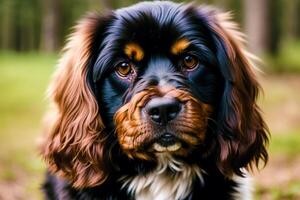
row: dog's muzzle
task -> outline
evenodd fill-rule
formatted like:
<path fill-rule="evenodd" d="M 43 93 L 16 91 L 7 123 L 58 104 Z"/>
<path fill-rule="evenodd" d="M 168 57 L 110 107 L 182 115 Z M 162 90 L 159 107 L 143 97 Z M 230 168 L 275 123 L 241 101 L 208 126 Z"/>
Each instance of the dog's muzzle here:
<path fill-rule="evenodd" d="M 153 87 L 145 90 L 134 95 L 130 101 L 119 109 L 115 115 L 116 132 L 118 137 L 119 143 L 124 152 L 131 157 L 138 157 L 144 159 L 148 159 L 154 153 L 168 152 L 180 155 L 187 155 L 190 149 L 193 149 L 204 141 L 208 116 L 210 112 L 210 106 L 199 101 L 187 91 L 174 88 L 163 88 Z"/>
<path fill-rule="evenodd" d="M 166 128 L 171 121 L 176 119 L 182 109 L 182 103 L 178 100 L 174 98 L 170 97 L 154 97 L 148 102 L 142 110 L 143 114 L 145 118 L 153 123 L 162 130 Z M 160 136 L 158 137 L 153 145 L 153 149 L 159 152 L 163 152 L 167 151 L 171 152 L 180 149 L 181 143 L 177 137 L 172 133 L 165 131 L 159 134 Z"/>

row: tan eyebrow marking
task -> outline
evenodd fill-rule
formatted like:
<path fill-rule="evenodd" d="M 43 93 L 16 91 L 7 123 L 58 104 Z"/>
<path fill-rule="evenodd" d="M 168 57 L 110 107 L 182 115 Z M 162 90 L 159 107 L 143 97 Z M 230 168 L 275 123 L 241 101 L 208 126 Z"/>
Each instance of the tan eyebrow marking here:
<path fill-rule="evenodd" d="M 171 49 L 171 53 L 175 55 L 177 55 L 185 50 L 190 44 L 190 43 L 187 39 L 183 38 L 184 39 L 180 39 L 175 42 L 172 46 Z"/>
<path fill-rule="evenodd" d="M 142 48 L 137 44 L 135 43 L 130 43 L 126 45 L 124 49 L 125 54 L 130 58 L 132 58 L 136 61 L 140 61 L 142 60 L 144 56 L 144 52 Z"/>

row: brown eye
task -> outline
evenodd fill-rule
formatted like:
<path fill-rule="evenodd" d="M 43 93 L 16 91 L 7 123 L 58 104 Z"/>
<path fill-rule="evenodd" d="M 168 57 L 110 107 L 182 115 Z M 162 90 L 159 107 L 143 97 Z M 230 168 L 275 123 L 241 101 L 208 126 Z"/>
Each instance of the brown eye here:
<path fill-rule="evenodd" d="M 119 64 L 118 65 L 116 69 L 117 74 L 123 78 L 127 77 L 128 76 L 133 73 L 134 73 L 134 70 L 132 64 L 127 62 L 122 62 Z"/>
<path fill-rule="evenodd" d="M 197 58 L 198 57 L 196 57 L 192 55 L 187 55 L 185 56 L 184 56 L 183 60 L 183 64 L 186 69 L 188 70 L 192 70 L 197 67 L 199 62 Z"/>

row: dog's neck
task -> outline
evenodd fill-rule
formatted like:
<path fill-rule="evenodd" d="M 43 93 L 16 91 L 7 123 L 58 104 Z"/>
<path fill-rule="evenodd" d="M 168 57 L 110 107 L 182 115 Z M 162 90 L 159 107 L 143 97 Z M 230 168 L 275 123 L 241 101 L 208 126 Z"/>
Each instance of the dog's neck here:
<path fill-rule="evenodd" d="M 158 155 L 158 164 L 156 168 L 151 172 L 145 175 L 138 175 L 134 177 L 122 177 L 123 187 L 128 188 L 128 192 L 134 196 L 138 200 L 156 200 L 179 199 L 184 199 L 191 191 L 193 183 L 195 179 L 199 179 L 202 183 L 203 181 L 201 170 L 197 165 L 188 165 L 173 158 L 168 154 L 163 153 Z"/>

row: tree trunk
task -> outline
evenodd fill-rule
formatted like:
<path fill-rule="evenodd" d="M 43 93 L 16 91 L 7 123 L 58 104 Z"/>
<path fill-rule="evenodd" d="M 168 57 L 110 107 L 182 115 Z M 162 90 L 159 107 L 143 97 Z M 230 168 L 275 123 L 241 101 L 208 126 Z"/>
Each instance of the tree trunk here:
<path fill-rule="evenodd" d="M 3 1 L 2 4 L 0 17 L 2 18 L 0 19 L 1 25 L 1 44 L 0 44 L 2 49 L 13 50 L 15 49 L 15 38 L 17 34 L 16 33 L 15 26 L 16 28 L 16 19 L 15 21 L 16 15 L 15 2 L 11 1 Z"/>
<path fill-rule="evenodd" d="M 61 19 L 61 4 L 60 0 L 44 0 L 44 12 L 42 28 L 41 45 L 41 49 L 48 52 L 52 52 L 58 49 L 59 47 L 59 38 L 58 34 L 60 33 L 61 23 L 60 25 Z"/>
<path fill-rule="evenodd" d="M 245 14 L 244 23 L 245 27 L 245 31 L 248 37 L 249 47 L 250 51 L 254 52 L 256 54 L 261 54 L 266 52 L 268 48 L 269 42 L 269 23 L 270 21 L 268 15 L 269 17 L 269 9 L 268 11 L 269 4 L 269 0 L 243 0 L 243 5 Z"/>
<path fill-rule="evenodd" d="M 297 38 L 300 39 L 300 0 L 297 1 L 296 10 L 299 12 L 296 12 L 296 17 L 295 15 L 296 19 L 295 17 L 296 24 L 296 28 Z"/>
<path fill-rule="evenodd" d="M 287 24 L 288 22 L 288 35 L 289 39 L 296 39 L 298 35 L 298 27 L 300 19 L 299 16 L 300 18 L 299 8 L 300 10 L 300 0 L 295 0 L 287 2 L 289 3 L 288 6 L 289 6 L 288 11 Z"/>
<path fill-rule="evenodd" d="M 274 55 L 278 54 L 279 50 L 279 46 L 282 36 L 281 24 L 282 20 L 282 5 L 283 7 L 281 0 L 272 0 L 269 5 L 270 11 L 269 25 L 270 29 L 269 34 L 269 49 L 268 49 L 271 54 Z"/>

